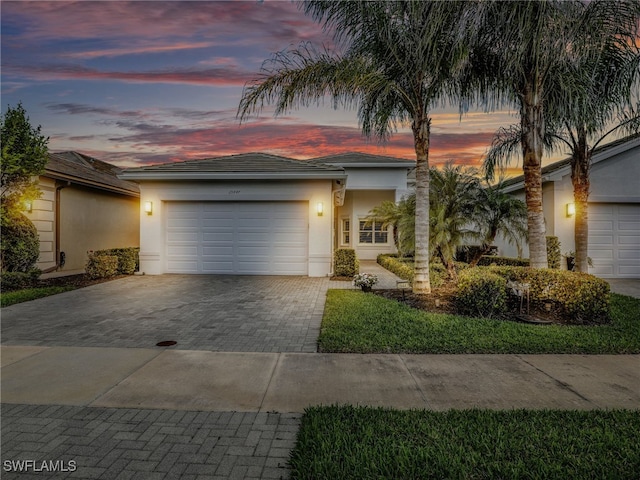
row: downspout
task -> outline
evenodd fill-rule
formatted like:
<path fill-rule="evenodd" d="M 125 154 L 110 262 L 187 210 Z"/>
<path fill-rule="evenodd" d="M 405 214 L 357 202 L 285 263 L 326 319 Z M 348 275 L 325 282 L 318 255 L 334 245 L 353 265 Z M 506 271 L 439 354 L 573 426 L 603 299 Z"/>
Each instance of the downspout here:
<path fill-rule="evenodd" d="M 62 183 L 56 181 L 55 200 L 55 211 L 54 215 L 55 233 L 55 247 L 56 251 L 55 255 L 56 265 L 42 271 L 42 273 L 50 273 L 56 271 L 63 266 L 60 256 L 60 200 L 61 196 L 60 192 L 62 189 L 71 185 L 70 181 Z"/>

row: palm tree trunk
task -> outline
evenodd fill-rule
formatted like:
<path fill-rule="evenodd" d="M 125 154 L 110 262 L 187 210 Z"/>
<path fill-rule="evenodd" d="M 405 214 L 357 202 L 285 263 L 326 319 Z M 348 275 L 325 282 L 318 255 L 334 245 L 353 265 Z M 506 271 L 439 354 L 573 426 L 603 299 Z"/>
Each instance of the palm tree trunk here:
<path fill-rule="evenodd" d="M 543 104 L 541 94 L 541 86 L 535 87 L 527 85 L 522 98 L 521 117 L 525 202 L 527 206 L 527 218 L 529 237 L 530 267 L 535 268 L 547 268 L 546 233 L 543 210 L 541 162 L 543 147 L 544 127 Z"/>
<path fill-rule="evenodd" d="M 572 172 L 571 176 L 574 192 L 574 201 L 576 209 L 574 231 L 575 253 L 575 270 L 581 272 L 588 272 L 588 201 L 590 186 L 589 174 L 590 166 L 590 161 L 586 138 L 586 132 L 583 128 L 578 131 L 577 144 L 572 157 Z"/>
<path fill-rule="evenodd" d="M 419 294 L 431 294 L 431 289 L 429 273 L 429 201 L 430 173 L 428 157 L 430 129 L 430 118 L 416 115 L 412 124 L 416 157 L 416 198 L 415 221 L 415 258 L 413 288 L 413 292 Z"/>

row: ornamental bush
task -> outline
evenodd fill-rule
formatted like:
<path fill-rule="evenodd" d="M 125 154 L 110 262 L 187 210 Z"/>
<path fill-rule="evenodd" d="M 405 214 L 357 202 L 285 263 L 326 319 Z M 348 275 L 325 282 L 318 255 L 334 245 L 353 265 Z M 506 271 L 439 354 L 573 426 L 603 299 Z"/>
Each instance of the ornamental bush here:
<path fill-rule="evenodd" d="M 30 220 L 24 215 L 20 213 L 9 214 L 5 213 L 2 217 L 2 241 L 0 249 L 0 260 L 2 272 L 30 272 L 34 268 L 39 256 L 39 236 L 36 228 Z"/>
<path fill-rule="evenodd" d="M 509 281 L 525 282 L 530 284 L 530 302 L 541 308 L 545 303 L 551 303 L 558 311 L 560 317 L 565 319 L 568 324 L 605 324 L 611 322 L 609 296 L 610 288 L 607 282 L 592 275 L 584 273 L 550 269 L 535 269 L 520 267 L 490 267 L 487 271 L 499 275 Z"/>
<path fill-rule="evenodd" d="M 475 268 L 465 270 L 460 273 L 458 277 L 458 290 L 455 298 L 456 308 L 460 314 L 478 317 L 491 318 L 495 318 L 500 316 L 505 313 L 507 308 L 506 279 L 496 274 L 488 272 L 483 269 Z"/>
<path fill-rule="evenodd" d="M 105 255 L 89 252 L 87 262 L 85 268 L 86 274 L 93 279 L 112 277 L 118 273 L 118 257 L 114 255 Z"/>
<path fill-rule="evenodd" d="M 3 272 L 0 276 L 0 287 L 4 292 L 9 291 L 18 290 L 35 287 L 42 272 L 38 269 L 33 269 L 28 272 Z"/>
<path fill-rule="evenodd" d="M 478 263 L 478 266 L 489 266 L 493 265 L 500 266 L 517 266 L 528 267 L 530 263 L 529 259 L 516 258 L 512 257 L 490 256 L 483 256 Z"/>
<path fill-rule="evenodd" d="M 359 271 L 359 262 L 355 250 L 350 248 L 335 249 L 334 256 L 334 275 L 352 277 L 356 275 Z"/>
<path fill-rule="evenodd" d="M 94 252 L 94 255 L 107 256 L 116 256 L 118 259 L 117 274 L 126 275 L 130 275 L 139 269 L 139 248 L 135 247 L 130 247 L 128 248 L 118 248 L 105 250 L 101 250 Z"/>

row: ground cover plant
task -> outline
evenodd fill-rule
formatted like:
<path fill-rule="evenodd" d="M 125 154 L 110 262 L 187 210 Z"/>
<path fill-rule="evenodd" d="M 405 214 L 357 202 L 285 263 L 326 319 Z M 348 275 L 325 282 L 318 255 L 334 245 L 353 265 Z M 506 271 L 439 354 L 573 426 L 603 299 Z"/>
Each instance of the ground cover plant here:
<path fill-rule="evenodd" d="M 85 274 L 75 275 L 35 280 L 33 286 L 29 288 L 24 288 L 12 291 L 2 291 L 0 294 L 0 307 L 7 307 L 11 305 L 28 301 L 88 286 L 124 277 L 120 274 L 112 277 L 95 279 Z"/>
<path fill-rule="evenodd" d="M 595 326 L 569 325 L 535 325 L 495 319 L 483 319 L 452 314 L 428 312 L 378 295 L 352 290 L 329 290 L 318 343 L 321 352 L 360 353 L 494 353 L 621 354 L 640 353 L 640 299 L 615 294 L 611 294 L 611 324 Z"/>
<path fill-rule="evenodd" d="M 640 427 L 640 411 L 621 410 L 603 411 L 512 410 L 508 411 L 458 410 L 439 412 L 421 410 L 405 411 L 355 406 L 326 406 L 308 408 L 302 418 L 301 427 L 290 459 L 291 479 L 340 479 L 363 478 L 406 479 L 440 479 L 444 478 L 485 479 L 503 478 L 514 479 L 573 478 L 625 479 L 637 478 L 640 467 L 640 443 L 637 438 Z"/>

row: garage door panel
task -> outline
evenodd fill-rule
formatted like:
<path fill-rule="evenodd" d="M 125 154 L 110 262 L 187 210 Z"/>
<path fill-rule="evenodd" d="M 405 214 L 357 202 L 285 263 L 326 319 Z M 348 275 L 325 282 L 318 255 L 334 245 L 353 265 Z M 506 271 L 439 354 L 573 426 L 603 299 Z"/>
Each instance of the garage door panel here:
<path fill-rule="evenodd" d="M 167 267 L 169 271 L 184 273 L 268 274 L 307 275 L 308 235 L 308 203 L 304 202 L 167 202 Z M 176 256 L 186 244 L 191 248 L 190 253 L 196 255 L 195 263 Z M 189 221 L 182 219 L 183 214 Z"/>
<path fill-rule="evenodd" d="M 589 211 L 589 250 L 588 255 L 593 259 L 594 267 L 589 269 L 591 273 L 607 278 L 621 277 L 632 278 L 640 278 L 640 205 L 634 204 L 590 204 Z"/>

